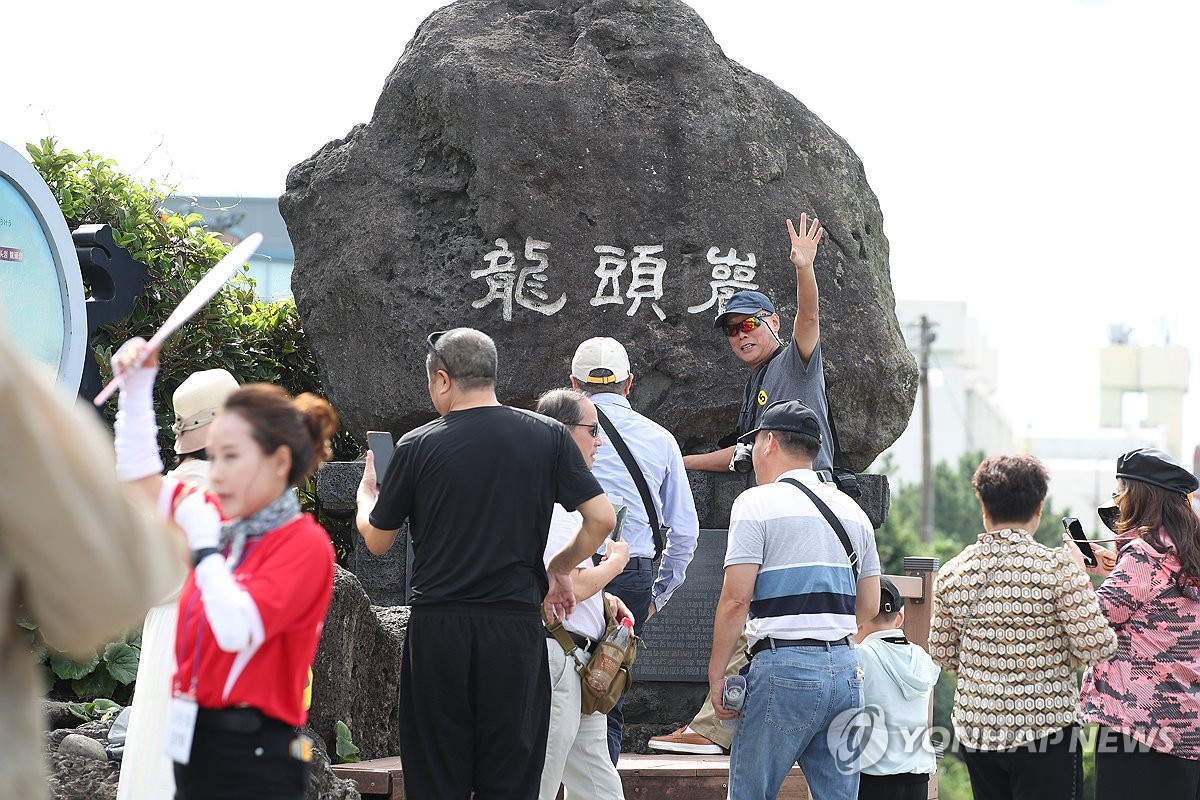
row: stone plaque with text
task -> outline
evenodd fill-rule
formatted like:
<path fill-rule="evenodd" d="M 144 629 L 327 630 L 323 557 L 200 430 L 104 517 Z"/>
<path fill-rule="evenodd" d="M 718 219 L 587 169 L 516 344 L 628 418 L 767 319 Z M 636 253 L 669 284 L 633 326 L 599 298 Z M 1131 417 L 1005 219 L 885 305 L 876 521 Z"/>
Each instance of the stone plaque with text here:
<path fill-rule="evenodd" d="M 688 568 L 684 583 L 672 596 L 664 610 L 650 619 L 643 631 L 644 646 L 634 667 L 634 676 L 636 681 L 685 681 L 706 682 L 714 616 L 723 581 L 723 564 L 726 551 L 727 529 L 701 529 L 695 556 Z"/>

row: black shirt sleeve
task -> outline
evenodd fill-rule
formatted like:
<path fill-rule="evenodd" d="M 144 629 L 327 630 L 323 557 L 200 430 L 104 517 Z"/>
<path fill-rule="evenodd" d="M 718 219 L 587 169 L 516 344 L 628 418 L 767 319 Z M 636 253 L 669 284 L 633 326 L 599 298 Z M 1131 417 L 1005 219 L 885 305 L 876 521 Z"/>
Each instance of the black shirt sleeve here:
<path fill-rule="evenodd" d="M 558 459 L 556 469 L 556 501 L 569 511 L 573 511 L 582 503 L 604 493 L 602 488 L 588 468 L 578 447 L 564 426 L 558 424 Z"/>

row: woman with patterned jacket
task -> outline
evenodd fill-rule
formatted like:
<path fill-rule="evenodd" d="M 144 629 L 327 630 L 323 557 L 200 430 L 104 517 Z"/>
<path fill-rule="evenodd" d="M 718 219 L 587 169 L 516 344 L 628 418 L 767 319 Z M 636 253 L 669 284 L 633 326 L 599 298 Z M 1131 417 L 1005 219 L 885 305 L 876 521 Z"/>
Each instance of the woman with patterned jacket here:
<path fill-rule="evenodd" d="M 962 745 L 975 800 L 1082 799 L 1082 755 L 1079 739 L 1080 719 L 1074 669 L 1106 659 L 1116 650 L 1116 637 L 1102 615 L 1089 579 L 1063 548 L 1049 548 L 1034 540 L 1048 488 L 1048 473 L 1039 460 L 1028 456 L 1003 456 L 984 459 L 971 480 L 981 505 L 985 532 L 938 571 L 928 652 L 936 663 L 959 674 L 952 715 L 955 736 Z"/>
<path fill-rule="evenodd" d="M 1118 648 L 1114 658 L 1087 671 L 1083 685 L 1083 718 L 1098 725 L 1096 748 L 1097 800 L 1143 795 L 1174 800 L 1200 800 L 1200 522 L 1187 497 L 1198 488 L 1197 478 L 1159 450 L 1139 449 L 1122 455 L 1117 462 L 1116 520 L 1111 526 L 1118 536 L 1116 556 L 1095 546 L 1100 564 L 1095 572 L 1108 575 L 1097 591 L 1100 607 L 1117 634 Z"/>

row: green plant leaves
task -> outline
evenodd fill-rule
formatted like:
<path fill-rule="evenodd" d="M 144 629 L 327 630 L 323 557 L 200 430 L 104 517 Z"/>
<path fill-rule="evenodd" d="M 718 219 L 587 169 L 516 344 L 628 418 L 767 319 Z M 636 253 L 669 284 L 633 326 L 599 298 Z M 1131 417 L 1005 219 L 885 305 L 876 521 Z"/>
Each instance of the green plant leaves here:
<path fill-rule="evenodd" d="M 123 641 L 118 641 L 107 645 L 104 650 L 103 657 L 108 674 L 119 684 L 127 685 L 133 682 L 136 678 L 139 659 L 139 651 Z"/>
<path fill-rule="evenodd" d="M 353 742 L 349 728 L 343 721 L 337 720 L 334 727 L 336 738 L 335 751 L 340 763 L 359 763 L 359 749 Z"/>
<path fill-rule="evenodd" d="M 99 698 L 111 696 L 118 684 L 114 678 L 104 669 L 96 669 L 86 676 L 77 680 L 71 681 L 71 687 L 76 696 L 82 698 L 92 697 Z"/>
<path fill-rule="evenodd" d="M 68 680 L 74 680 L 83 678 L 93 672 L 100 662 L 99 654 L 93 654 L 91 658 L 81 661 L 75 661 L 62 654 L 52 654 L 51 659 L 51 669 L 57 677 Z"/>

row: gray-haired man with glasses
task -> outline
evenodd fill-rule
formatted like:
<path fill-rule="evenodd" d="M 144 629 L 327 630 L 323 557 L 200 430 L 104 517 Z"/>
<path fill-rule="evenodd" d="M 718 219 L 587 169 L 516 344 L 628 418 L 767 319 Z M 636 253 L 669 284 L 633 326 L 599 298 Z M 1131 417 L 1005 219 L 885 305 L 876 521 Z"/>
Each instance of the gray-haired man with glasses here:
<path fill-rule="evenodd" d="M 566 427 L 546 417 L 500 404 L 496 397 L 497 354 L 491 337 L 468 327 L 430 335 L 426 363 L 429 394 L 439 418 L 400 437 L 386 475 L 378 486 L 370 455 L 359 490 L 357 524 L 371 553 L 386 553 L 406 519 L 413 548 L 411 613 L 401 669 L 399 732 L 406 796 L 466 800 L 471 797 L 536 799 L 546 748 L 551 693 L 540 605 L 545 601 L 547 615 L 565 617 L 574 607 L 571 570 L 598 548 L 615 524 L 614 512 Z M 554 503 L 582 514 L 582 528 L 546 567 L 542 560 Z"/>

